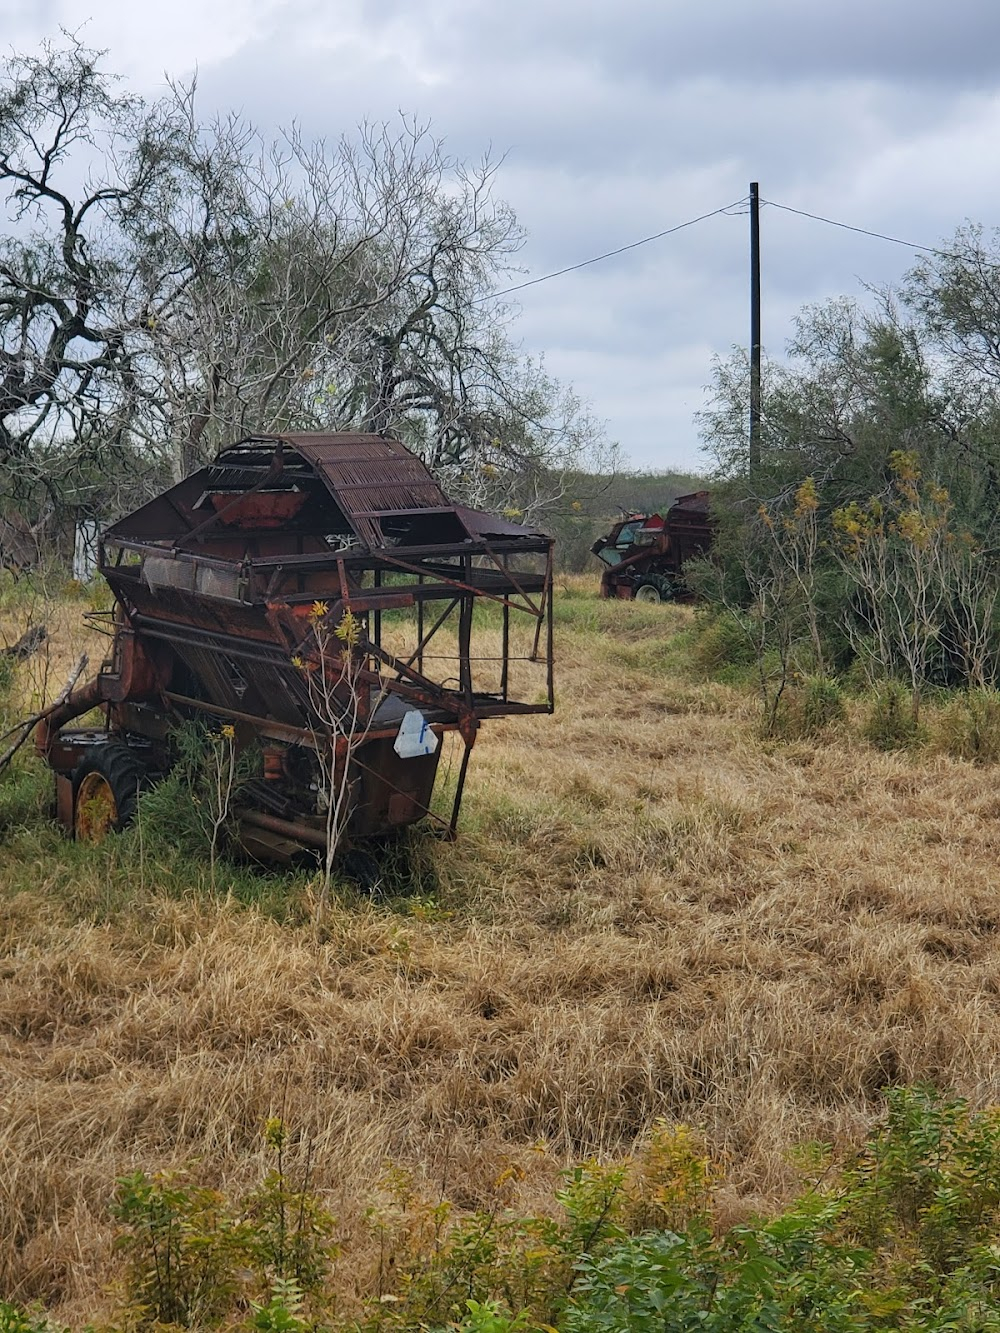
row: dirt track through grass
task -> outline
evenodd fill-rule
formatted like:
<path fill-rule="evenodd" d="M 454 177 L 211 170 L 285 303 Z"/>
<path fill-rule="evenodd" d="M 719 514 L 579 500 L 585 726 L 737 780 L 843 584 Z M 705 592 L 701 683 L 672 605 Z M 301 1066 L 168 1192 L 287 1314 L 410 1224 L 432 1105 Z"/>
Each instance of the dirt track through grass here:
<path fill-rule="evenodd" d="M 41 783 L 22 771 L 18 799 L 0 792 L 0 1148 L 0 1292 L 93 1318 L 99 1288 L 110 1276 L 108 1196 L 122 1171 L 195 1162 L 198 1178 L 232 1189 L 259 1177 L 263 1119 L 278 1111 L 313 1148 L 316 1178 L 348 1235 L 361 1233 L 363 1211 L 390 1159 L 413 1169 L 426 1189 L 469 1207 L 490 1203 L 507 1164 L 522 1168 L 525 1205 L 549 1195 L 560 1166 L 575 1158 L 625 1154 L 657 1115 L 698 1124 L 728 1166 L 733 1218 L 794 1188 L 793 1144 L 818 1137 L 845 1149 L 865 1131 L 887 1083 L 929 1080 L 982 1101 L 997 1099 L 1000 1073 L 1000 798 L 993 771 L 942 758 L 883 756 L 848 736 L 768 746 L 755 737 L 751 698 L 684 673 L 685 609 L 600 604 L 578 585 L 559 601 L 557 716 L 485 725 L 473 758 L 463 834 L 458 843 L 432 845 L 437 891 L 386 906 L 344 900 L 317 932 L 306 877 L 264 882 L 260 902 L 288 902 L 284 914 L 254 906 L 245 871 L 210 895 L 196 867 L 174 865 L 162 850 L 70 847 L 44 821 Z M 60 609 L 53 679 L 75 655 L 76 606 Z"/>

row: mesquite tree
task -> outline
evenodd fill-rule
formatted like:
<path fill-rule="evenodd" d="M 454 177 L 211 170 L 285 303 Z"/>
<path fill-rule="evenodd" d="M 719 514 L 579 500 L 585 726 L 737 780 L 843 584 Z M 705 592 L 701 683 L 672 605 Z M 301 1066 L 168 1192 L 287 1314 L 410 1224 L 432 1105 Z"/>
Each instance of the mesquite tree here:
<path fill-rule="evenodd" d="M 751 476 L 747 467 L 745 361 L 739 355 L 717 367 L 715 394 L 702 423 L 718 464 L 718 539 L 713 553 L 742 606 L 753 604 L 755 582 L 787 530 L 776 519 L 795 507 L 803 476 L 813 479 L 818 541 L 810 561 L 809 586 L 801 584 L 812 657 L 828 671 L 856 662 L 871 683 L 893 676 L 907 682 L 915 721 L 927 683 L 994 689 L 1000 652 L 1000 440 L 997 389 L 1000 376 L 1000 250 L 975 229 L 964 229 L 952 247 L 915 268 L 898 296 L 882 294 L 867 311 L 845 300 L 802 312 L 786 362 L 765 367 L 761 463 Z M 781 653 L 781 621 L 760 625 L 764 648 Z M 762 526 L 761 513 L 775 515 L 775 527 Z"/>
<path fill-rule="evenodd" d="M 83 449 L 99 440 L 102 450 L 120 443 L 131 422 L 129 381 L 133 354 L 129 336 L 138 322 L 136 279 L 152 256 L 139 254 L 131 242 L 130 220 L 151 208 L 162 187 L 165 163 L 175 155 L 184 129 L 169 102 L 148 105 L 116 90 L 113 81 L 100 71 L 94 54 L 73 40 L 62 48 L 46 46 L 40 57 L 13 57 L 0 88 L 0 188 L 4 192 L 10 228 L 0 242 L 0 462 L 10 475 L 36 474 L 36 449 L 60 441 Z M 163 281 L 183 282 L 183 276 L 163 272 Z"/>

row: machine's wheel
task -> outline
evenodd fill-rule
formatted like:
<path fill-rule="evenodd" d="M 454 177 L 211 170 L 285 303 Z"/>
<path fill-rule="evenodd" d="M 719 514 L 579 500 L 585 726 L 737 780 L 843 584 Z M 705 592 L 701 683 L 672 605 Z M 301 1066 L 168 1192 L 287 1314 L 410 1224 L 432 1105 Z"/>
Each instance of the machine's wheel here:
<path fill-rule="evenodd" d="M 370 851 L 363 848 L 351 847 L 339 857 L 339 868 L 346 877 L 354 882 L 360 892 L 371 896 L 375 895 L 383 883 L 383 868 L 379 859 Z"/>
<path fill-rule="evenodd" d="M 99 843 L 111 833 L 123 830 L 135 817 L 138 794 L 146 776 L 145 768 L 128 746 L 112 741 L 90 750 L 80 761 L 73 773 L 73 819 L 74 835 L 77 841 Z"/>
<path fill-rule="evenodd" d="M 659 604 L 663 599 L 659 588 L 654 584 L 650 582 L 642 582 L 637 585 L 634 595 L 634 600 L 640 602 L 651 604 Z"/>

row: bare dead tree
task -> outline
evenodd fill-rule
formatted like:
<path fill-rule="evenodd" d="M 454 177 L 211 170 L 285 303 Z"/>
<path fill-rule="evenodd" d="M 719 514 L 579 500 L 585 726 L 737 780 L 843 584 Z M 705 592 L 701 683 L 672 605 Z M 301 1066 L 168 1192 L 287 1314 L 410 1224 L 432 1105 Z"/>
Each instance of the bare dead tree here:
<path fill-rule="evenodd" d="M 410 236 L 411 254 L 406 274 L 395 292 L 333 349 L 328 373 L 338 387 L 330 407 L 340 421 L 398 434 L 419 451 L 450 491 L 473 504 L 534 515 L 562 499 L 565 475 L 585 467 L 613 469 L 613 452 L 605 444 L 603 432 L 574 395 L 523 353 L 509 333 L 514 310 L 493 294 L 509 274 L 524 237 L 509 207 L 493 195 L 498 162 L 484 160 L 474 171 L 440 157 L 429 165 L 430 185 Z"/>
<path fill-rule="evenodd" d="M 573 469 L 599 435 L 573 396 L 520 354 L 506 327 L 512 312 L 492 298 L 523 239 L 511 208 L 493 196 L 497 163 L 486 161 L 474 170 L 451 158 L 423 126 L 404 119 L 397 128 L 369 124 L 333 143 L 307 141 L 295 130 L 270 144 L 240 115 L 199 122 L 195 86 L 176 85 L 151 105 L 120 92 L 95 53 L 72 39 L 9 63 L 0 94 L 0 181 L 15 228 L 0 246 L 0 467 L 15 468 L 22 487 L 57 509 L 69 493 L 111 511 L 130 473 L 152 469 L 156 484 L 189 471 L 234 436 L 277 429 L 350 426 L 401 433 L 458 491 L 478 500 L 487 491 L 522 513 L 558 497 L 560 472 Z"/>
<path fill-rule="evenodd" d="M 134 360 L 143 406 L 140 419 L 149 442 L 174 441 L 176 471 L 185 471 L 232 436 L 257 430 L 309 426 L 329 413 L 329 367 L 343 364 L 339 349 L 357 339 L 356 326 L 396 295 L 411 264 L 411 238 L 425 194 L 441 181 L 440 148 L 419 127 L 407 126 L 393 136 L 386 127 L 363 127 L 358 142 L 306 143 L 297 133 L 268 146 L 247 123 L 231 117 L 202 132 L 193 115 L 193 90 L 176 90 L 189 118 L 191 192 L 169 201 L 169 209 L 148 223 L 148 241 L 166 245 L 176 256 L 175 267 L 192 275 L 183 290 L 150 291 L 142 351 Z"/>

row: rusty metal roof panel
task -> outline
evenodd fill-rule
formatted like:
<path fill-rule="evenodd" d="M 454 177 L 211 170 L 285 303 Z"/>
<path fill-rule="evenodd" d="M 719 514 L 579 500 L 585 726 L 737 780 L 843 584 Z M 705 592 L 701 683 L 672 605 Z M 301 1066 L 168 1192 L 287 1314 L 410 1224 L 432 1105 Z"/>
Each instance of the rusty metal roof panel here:
<path fill-rule="evenodd" d="M 397 439 L 371 434 L 340 433 L 326 435 L 310 434 L 284 434 L 274 437 L 287 443 L 316 469 L 359 536 L 371 548 L 385 544 L 379 519 L 397 515 L 432 510 L 455 515 L 472 540 L 518 537 L 545 538 L 542 532 L 480 511 L 451 503 L 422 461 Z"/>
<path fill-rule="evenodd" d="M 450 502 L 424 463 L 397 440 L 370 433 L 285 433 L 247 437 L 223 449 L 212 461 L 106 530 L 104 540 L 148 543 L 169 547 L 173 554 L 209 540 L 213 550 L 200 549 L 200 559 L 218 558 L 231 562 L 247 557 L 264 558 L 285 552 L 292 557 L 315 556 L 327 550 L 333 533 L 342 542 L 356 537 L 362 550 L 376 551 L 395 546 L 417 547 L 525 539 L 534 545 L 549 539 L 535 529 Z M 303 549 L 302 540 L 314 543 Z"/>
<path fill-rule="evenodd" d="M 422 461 L 397 440 L 376 435 L 339 433 L 329 435 L 307 434 L 287 434 L 276 437 L 287 443 L 314 467 L 361 538 L 370 546 L 382 545 L 382 539 L 376 520 L 378 515 L 410 510 L 450 508 L 449 502 Z"/>
<path fill-rule="evenodd" d="M 456 505 L 455 510 L 464 528 L 474 540 L 482 540 L 514 538 L 527 538 L 551 541 L 547 534 L 538 529 L 487 512 Z"/>
<path fill-rule="evenodd" d="M 678 512 L 697 514 L 702 516 L 709 513 L 711 506 L 711 491 L 703 490 L 677 497 L 671 507 L 670 512 L 672 516 Z"/>

